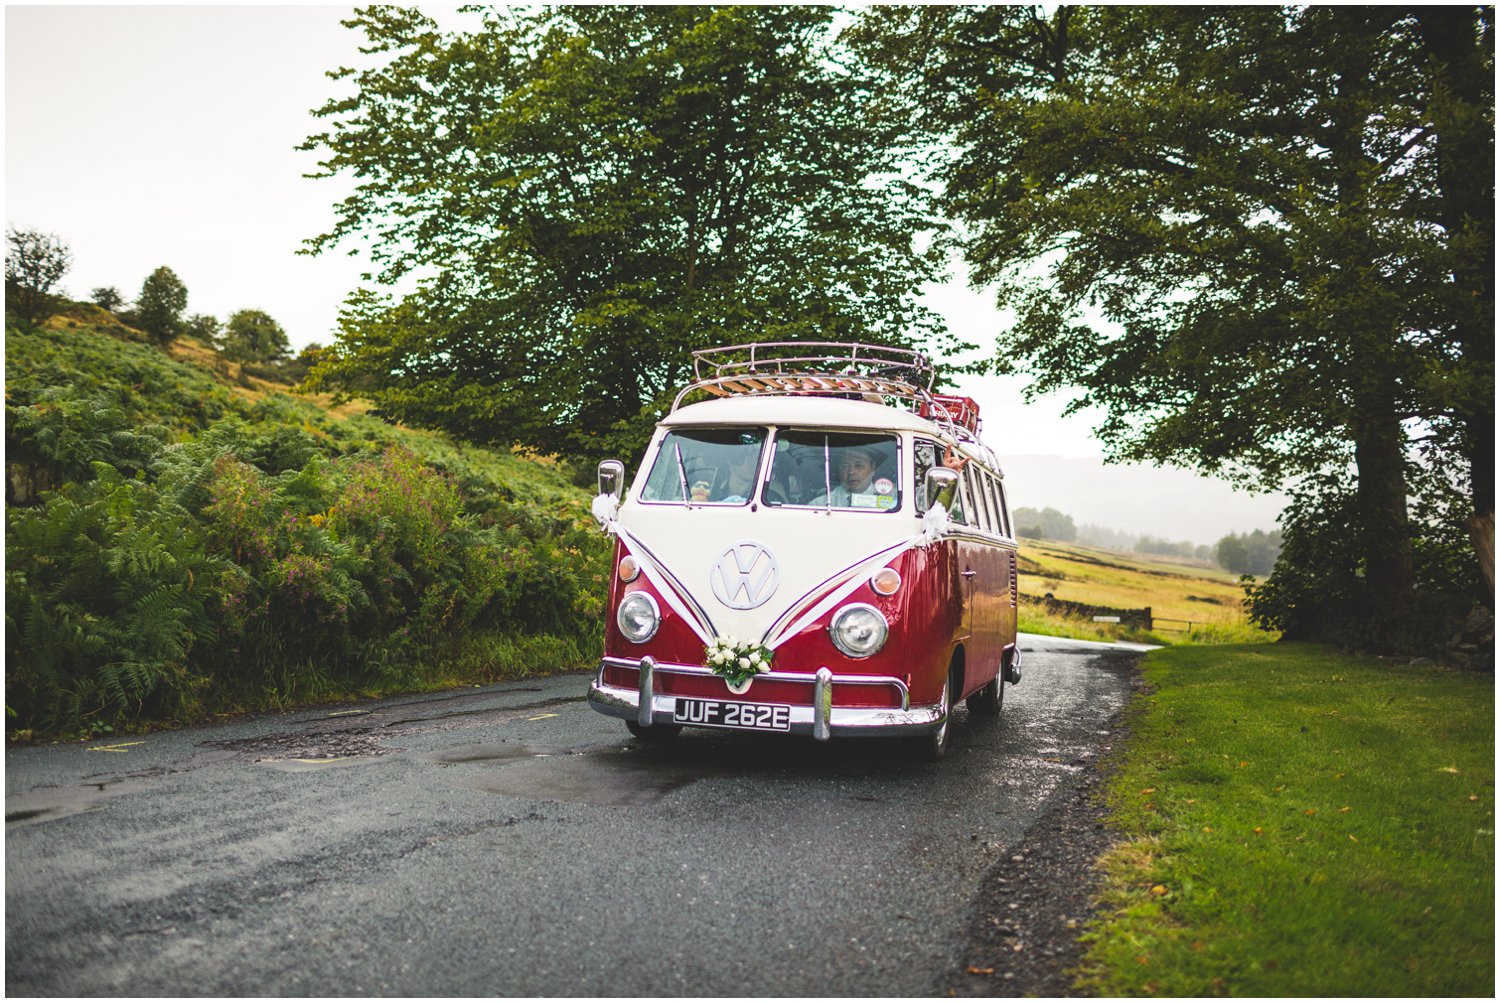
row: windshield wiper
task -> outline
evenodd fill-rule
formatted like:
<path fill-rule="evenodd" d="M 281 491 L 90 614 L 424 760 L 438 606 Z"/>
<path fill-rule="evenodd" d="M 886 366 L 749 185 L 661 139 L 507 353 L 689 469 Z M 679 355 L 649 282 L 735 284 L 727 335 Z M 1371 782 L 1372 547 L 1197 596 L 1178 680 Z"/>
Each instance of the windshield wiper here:
<path fill-rule="evenodd" d="M 684 462 L 683 461 L 680 447 L 680 443 L 674 443 L 674 448 L 676 457 L 676 461 L 679 469 L 683 500 L 686 507 L 691 507 L 691 503 Z"/>
<path fill-rule="evenodd" d="M 831 490 L 830 459 L 829 439 L 825 436 L 824 456 L 825 476 L 825 511 L 831 512 L 832 505 Z"/>

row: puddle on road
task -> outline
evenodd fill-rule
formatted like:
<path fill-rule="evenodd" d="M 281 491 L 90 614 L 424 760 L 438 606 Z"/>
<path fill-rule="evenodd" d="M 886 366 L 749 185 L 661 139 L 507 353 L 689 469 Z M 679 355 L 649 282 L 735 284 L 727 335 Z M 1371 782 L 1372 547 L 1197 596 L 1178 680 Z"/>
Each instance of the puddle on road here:
<path fill-rule="evenodd" d="M 914 766 L 900 748 L 883 749 L 857 743 L 824 746 L 809 740 L 737 734 L 720 736 L 697 735 L 658 747 L 609 746 L 575 749 L 506 744 L 460 746 L 415 757 L 442 765 L 478 764 L 483 772 L 472 772 L 457 782 L 469 788 L 512 797 L 607 806 L 635 806 L 655 803 L 671 793 L 702 779 L 814 775 L 838 783 L 841 796 L 847 796 L 844 783 L 874 778 L 909 781 L 928 772 L 924 765 Z"/>
<path fill-rule="evenodd" d="M 104 782 L 75 787 L 53 788 L 41 788 L 22 794 L 6 797 L 6 829 L 17 826 L 47 822 L 98 809 L 105 800 L 122 795 L 137 792 L 146 788 L 147 784 L 135 782 Z"/>
<path fill-rule="evenodd" d="M 536 746 L 521 744 L 474 744 L 428 753 L 419 754 L 411 757 L 421 761 L 440 764 L 501 761 L 506 762 L 515 760 L 576 754 L 575 750 L 564 747 Z"/>
<path fill-rule="evenodd" d="M 607 806 L 635 806 L 655 803 L 670 793 L 709 775 L 708 771 L 663 762 L 636 752 L 617 751 L 554 756 L 535 756 L 524 762 L 512 761 L 504 767 L 464 781 L 464 786 L 490 793 L 533 799 Z"/>

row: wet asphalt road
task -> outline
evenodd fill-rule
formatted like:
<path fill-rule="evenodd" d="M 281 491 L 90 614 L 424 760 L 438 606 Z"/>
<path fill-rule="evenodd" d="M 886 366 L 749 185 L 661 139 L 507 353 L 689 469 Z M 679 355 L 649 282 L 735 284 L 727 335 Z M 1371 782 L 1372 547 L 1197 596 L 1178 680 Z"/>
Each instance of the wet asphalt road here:
<path fill-rule="evenodd" d="M 939 764 L 914 763 L 900 746 L 882 741 L 817 742 L 691 729 L 669 746 L 643 747 L 584 702 L 587 674 L 254 718 L 164 734 L 9 750 L 6 759 L 6 989 L 8 995 L 128 995 L 897 996 L 934 994 L 954 982 L 981 879 L 1113 742 L 1108 722 L 1128 698 L 1130 650 L 1024 636 L 1023 683 L 1008 689 L 999 721 L 972 718 L 960 707 L 950 756 Z"/>

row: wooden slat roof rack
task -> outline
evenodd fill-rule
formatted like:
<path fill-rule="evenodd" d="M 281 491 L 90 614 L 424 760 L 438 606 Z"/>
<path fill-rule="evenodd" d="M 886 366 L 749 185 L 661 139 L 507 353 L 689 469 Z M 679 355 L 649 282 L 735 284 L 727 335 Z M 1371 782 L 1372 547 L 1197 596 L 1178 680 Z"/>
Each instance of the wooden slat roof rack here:
<path fill-rule="evenodd" d="M 759 342 L 693 351 L 694 380 L 677 394 L 671 409 L 674 413 L 691 393 L 699 392 L 718 397 L 755 396 L 848 396 L 911 410 L 934 422 L 958 440 L 973 444 L 993 458 L 993 453 L 978 440 L 980 421 L 976 405 L 969 399 L 932 393 L 936 368 L 927 356 L 916 350 L 851 342 Z"/>

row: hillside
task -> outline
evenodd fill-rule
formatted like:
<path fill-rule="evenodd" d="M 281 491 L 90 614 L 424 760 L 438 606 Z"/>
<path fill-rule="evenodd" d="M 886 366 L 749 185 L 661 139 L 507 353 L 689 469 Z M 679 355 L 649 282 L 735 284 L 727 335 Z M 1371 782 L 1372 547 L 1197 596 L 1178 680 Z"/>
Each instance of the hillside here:
<path fill-rule="evenodd" d="M 1019 574 L 1023 631 L 1085 637 L 1143 637 L 1142 631 L 1093 622 L 1089 615 L 1072 615 L 1045 601 L 1048 597 L 1065 603 L 1125 610 L 1150 609 L 1153 620 L 1152 639 L 1169 643 L 1186 641 L 1270 641 L 1276 638 L 1249 625 L 1243 606 L 1244 592 L 1237 577 L 1223 570 L 1045 540 L 1022 540 Z"/>
<path fill-rule="evenodd" d="M 12 734 L 76 734 L 319 699 L 475 682 L 580 665 L 597 655 L 607 547 L 588 513 L 588 497 L 555 464 L 455 443 L 441 435 L 393 427 L 350 405 L 338 407 L 242 371 L 204 345 L 185 339 L 164 352 L 95 307 L 76 307 L 33 333 L 10 328 L 6 337 L 7 612 L 7 713 Z"/>

